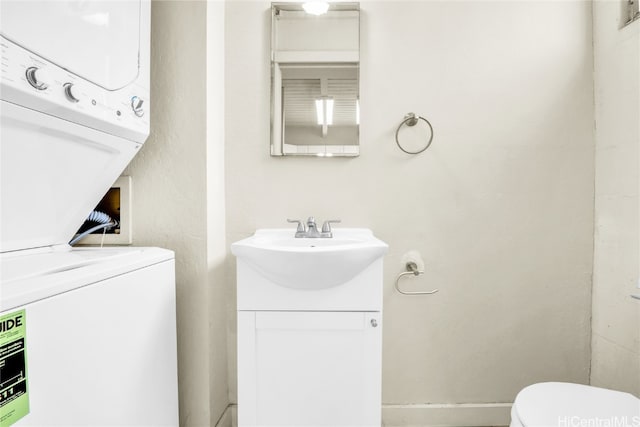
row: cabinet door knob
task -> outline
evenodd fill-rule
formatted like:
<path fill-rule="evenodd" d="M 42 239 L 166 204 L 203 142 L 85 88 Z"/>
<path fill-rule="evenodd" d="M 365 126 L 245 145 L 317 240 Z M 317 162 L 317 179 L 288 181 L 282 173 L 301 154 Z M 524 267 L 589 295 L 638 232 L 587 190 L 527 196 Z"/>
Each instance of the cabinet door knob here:
<path fill-rule="evenodd" d="M 371 321 L 370 322 L 372 327 L 377 327 L 378 324 L 376 319 L 371 319 Z"/>

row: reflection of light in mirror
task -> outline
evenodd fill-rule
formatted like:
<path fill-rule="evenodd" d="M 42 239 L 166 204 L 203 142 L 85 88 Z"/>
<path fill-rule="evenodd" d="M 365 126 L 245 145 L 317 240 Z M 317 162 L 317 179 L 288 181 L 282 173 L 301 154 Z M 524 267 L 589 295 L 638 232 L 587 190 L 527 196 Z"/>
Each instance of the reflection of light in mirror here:
<path fill-rule="evenodd" d="M 317 99 L 315 100 L 317 119 L 317 124 L 319 125 L 323 125 L 324 123 L 324 104 L 322 99 Z"/>
<path fill-rule="evenodd" d="M 328 125 L 333 125 L 333 110 L 334 100 L 332 99 L 325 99 L 325 123 Z"/>
<path fill-rule="evenodd" d="M 326 125 L 333 125 L 333 112 L 334 100 L 330 98 L 315 99 L 317 119 L 317 124 L 325 126 Z"/>
<path fill-rule="evenodd" d="M 307 1 L 302 6 L 306 13 L 314 15 L 321 15 L 327 13 L 329 7 L 329 3 L 325 1 Z"/>

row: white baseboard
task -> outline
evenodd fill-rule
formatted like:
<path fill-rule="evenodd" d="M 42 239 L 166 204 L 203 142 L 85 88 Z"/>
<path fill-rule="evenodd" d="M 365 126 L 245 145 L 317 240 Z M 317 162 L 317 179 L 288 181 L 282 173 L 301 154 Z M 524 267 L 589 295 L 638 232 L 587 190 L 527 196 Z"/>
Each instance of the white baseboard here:
<path fill-rule="evenodd" d="M 491 403 L 489 404 L 427 404 L 399 405 L 383 404 L 382 412 L 383 426 L 388 427 L 407 427 L 411 426 L 434 427 L 508 426 L 510 422 L 511 403 Z"/>
<path fill-rule="evenodd" d="M 511 403 L 493 403 L 489 404 L 427 404 L 399 405 L 383 404 L 382 409 L 383 427 L 469 427 L 492 426 L 508 426 L 510 422 Z M 237 404 L 230 404 L 215 427 L 237 427 Z"/>

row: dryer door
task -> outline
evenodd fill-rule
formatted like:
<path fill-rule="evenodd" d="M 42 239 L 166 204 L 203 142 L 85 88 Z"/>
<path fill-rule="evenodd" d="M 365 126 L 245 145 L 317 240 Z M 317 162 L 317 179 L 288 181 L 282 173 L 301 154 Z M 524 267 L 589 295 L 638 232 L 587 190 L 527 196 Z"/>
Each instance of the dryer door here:
<path fill-rule="evenodd" d="M 0 192 L 2 196 L 0 206 L 0 252 L 4 252 L 39 247 L 66 244 L 142 145 L 6 102 L 1 100 L 0 131 Z"/>
<path fill-rule="evenodd" d="M 108 90 L 116 90 L 125 87 L 137 78 L 139 70 L 140 26 L 141 7 L 140 0 L 92 0 L 42 1 L 2 0 L 0 34 L 22 47 L 71 72 Z"/>

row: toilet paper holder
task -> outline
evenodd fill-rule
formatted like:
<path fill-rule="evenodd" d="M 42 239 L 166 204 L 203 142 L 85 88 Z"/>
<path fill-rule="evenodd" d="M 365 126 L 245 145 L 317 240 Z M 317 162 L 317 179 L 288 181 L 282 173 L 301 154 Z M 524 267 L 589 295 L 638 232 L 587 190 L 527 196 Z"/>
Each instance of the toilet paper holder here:
<path fill-rule="evenodd" d="M 400 273 L 397 277 L 395 281 L 395 289 L 400 293 L 406 295 L 429 295 L 437 293 L 440 289 L 436 289 L 429 291 L 403 291 L 400 287 L 399 282 L 402 277 L 407 276 L 418 276 L 424 274 L 424 271 L 420 271 L 415 261 L 408 261 L 405 265 L 406 271 Z"/>

